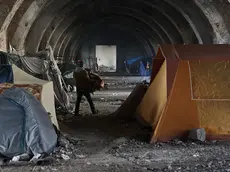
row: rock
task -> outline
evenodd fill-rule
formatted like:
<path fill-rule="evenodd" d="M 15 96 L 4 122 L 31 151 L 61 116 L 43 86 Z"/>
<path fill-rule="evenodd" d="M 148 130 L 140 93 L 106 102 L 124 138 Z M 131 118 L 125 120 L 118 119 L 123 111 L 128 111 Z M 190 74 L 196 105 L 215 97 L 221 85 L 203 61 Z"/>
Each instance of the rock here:
<path fill-rule="evenodd" d="M 206 134 L 205 129 L 201 128 L 199 129 L 192 129 L 189 133 L 188 139 L 191 140 L 196 141 L 200 141 L 204 142 L 206 139 Z"/>
<path fill-rule="evenodd" d="M 132 162 L 136 159 L 132 157 L 129 157 L 128 160 Z"/>
<path fill-rule="evenodd" d="M 167 167 L 169 171 L 170 169 L 170 171 L 174 169 L 171 167 L 173 166 L 169 165 Z"/>
<path fill-rule="evenodd" d="M 113 141 L 114 144 L 119 144 L 117 145 L 123 144 L 129 141 L 128 140 L 128 139 L 124 137 L 120 137 L 122 138 L 119 138 Z"/>
<path fill-rule="evenodd" d="M 70 157 L 68 155 L 62 154 L 61 153 L 61 157 L 65 160 L 70 160 Z"/>
<path fill-rule="evenodd" d="M 33 162 L 37 165 L 44 166 L 46 165 L 49 165 L 55 162 L 55 159 L 51 157 L 45 157 L 47 158 L 43 158 L 36 160 L 38 161 Z"/>
<path fill-rule="evenodd" d="M 197 157 L 201 156 L 197 153 L 193 155 L 193 157 Z"/>
<path fill-rule="evenodd" d="M 70 143 L 64 136 L 60 136 L 58 140 L 58 144 L 62 147 L 67 148 L 69 148 L 70 144 Z"/>

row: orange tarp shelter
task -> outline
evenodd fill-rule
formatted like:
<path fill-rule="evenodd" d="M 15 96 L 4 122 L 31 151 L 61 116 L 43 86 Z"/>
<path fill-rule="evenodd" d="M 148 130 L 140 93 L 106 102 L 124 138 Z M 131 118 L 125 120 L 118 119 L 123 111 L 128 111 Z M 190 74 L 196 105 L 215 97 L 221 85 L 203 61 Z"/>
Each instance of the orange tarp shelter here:
<path fill-rule="evenodd" d="M 230 54 L 230 45 L 160 45 L 157 54 L 153 61 L 153 69 L 151 79 L 151 83 L 144 97 L 138 107 L 137 110 L 138 115 L 153 128 L 153 134 L 151 142 L 161 141 L 165 142 L 177 138 L 182 138 L 186 136 L 191 129 L 198 128 L 204 128 L 206 131 L 207 139 L 230 139 Z"/>

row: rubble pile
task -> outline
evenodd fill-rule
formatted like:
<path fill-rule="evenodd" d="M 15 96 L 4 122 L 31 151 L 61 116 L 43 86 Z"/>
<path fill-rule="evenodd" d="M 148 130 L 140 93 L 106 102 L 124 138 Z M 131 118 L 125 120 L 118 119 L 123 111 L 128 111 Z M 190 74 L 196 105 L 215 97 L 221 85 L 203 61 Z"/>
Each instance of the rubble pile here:
<path fill-rule="evenodd" d="M 206 142 L 195 141 L 197 142 L 188 141 L 184 142 L 179 140 L 174 140 L 170 142 L 166 143 L 159 143 L 151 144 L 135 141 L 137 140 L 129 140 L 129 141 L 118 146 L 110 150 L 109 153 L 119 158 L 123 158 L 139 166 L 151 171 L 204 171 L 217 170 L 222 168 L 227 170 L 222 170 L 227 172 L 230 167 L 230 155 L 227 150 L 229 150 L 229 142 L 214 141 L 210 142 L 204 141 Z"/>
<path fill-rule="evenodd" d="M 79 140 L 73 138 L 69 138 L 67 135 L 61 134 L 59 138 L 58 139 L 58 145 L 54 150 L 52 154 L 51 153 L 52 157 L 53 157 L 58 160 L 62 160 L 79 159 L 87 157 L 85 156 L 87 155 L 82 155 L 80 148 L 83 144 L 82 140 L 79 139 Z"/>

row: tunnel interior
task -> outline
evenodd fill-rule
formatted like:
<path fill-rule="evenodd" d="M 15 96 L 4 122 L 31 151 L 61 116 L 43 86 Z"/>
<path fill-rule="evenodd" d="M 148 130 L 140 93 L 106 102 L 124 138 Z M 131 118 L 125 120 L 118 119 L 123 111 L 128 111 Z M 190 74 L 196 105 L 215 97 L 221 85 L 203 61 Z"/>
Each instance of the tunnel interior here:
<path fill-rule="evenodd" d="M 2 0 L 0 4 L 1 6 L 0 20 L 1 32 L 0 49 L 4 51 L 9 51 L 11 45 L 19 55 L 33 55 L 44 49 L 49 45 L 53 48 L 55 58 L 65 62 L 71 62 L 79 58 L 95 58 L 95 45 L 117 45 L 117 72 L 125 72 L 123 61 L 137 56 L 150 57 L 154 57 L 158 44 L 221 44 L 228 43 L 230 38 L 229 33 L 228 11 L 229 1 L 203 1 L 193 0 L 189 1 L 163 0 L 135 0 L 131 1 L 127 0 L 119 0 L 115 1 L 103 0 L 68 0 L 64 1 L 60 0 L 21 0 L 17 1 L 13 0 Z"/>
<path fill-rule="evenodd" d="M 141 56 L 145 58 L 154 57 L 156 53 L 159 44 L 228 44 L 230 40 L 229 3 L 227 0 L 218 0 L 206 1 L 192 0 L 188 1 L 184 0 L 117 0 L 115 1 L 103 0 L 18 0 L 0 0 L 0 28 L 0 51 L 10 52 L 12 46 L 16 53 L 21 56 L 36 56 L 36 53 L 43 50 L 50 44 L 54 52 L 55 59 L 62 63 L 73 63 L 78 59 L 83 59 L 87 65 L 87 60 L 96 58 L 96 45 L 116 45 L 116 73 L 126 73 L 124 61 Z"/>

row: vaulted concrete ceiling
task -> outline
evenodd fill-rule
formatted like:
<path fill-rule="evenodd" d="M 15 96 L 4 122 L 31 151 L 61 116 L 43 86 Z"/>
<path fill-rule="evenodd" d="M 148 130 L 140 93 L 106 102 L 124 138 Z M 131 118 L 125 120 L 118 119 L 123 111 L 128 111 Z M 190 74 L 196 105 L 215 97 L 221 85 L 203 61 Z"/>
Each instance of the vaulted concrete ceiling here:
<path fill-rule="evenodd" d="M 115 28 L 125 32 L 136 38 L 145 49 L 151 52 L 159 44 L 171 43 L 188 44 L 192 43 L 209 44 L 230 43 L 230 38 L 229 3 L 227 0 L 201 0 L 109 0 L 0 0 L 0 24 L 1 28 L 0 35 L 0 49 L 6 51 L 9 42 L 21 55 L 27 54 L 33 54 L 40 50 L 44 49 L 48 44 L 53 47 L 55 55 L 70 59 L 76 55 L 84 41 L 95 32 L 99 32 L 101 27 Z"/>

